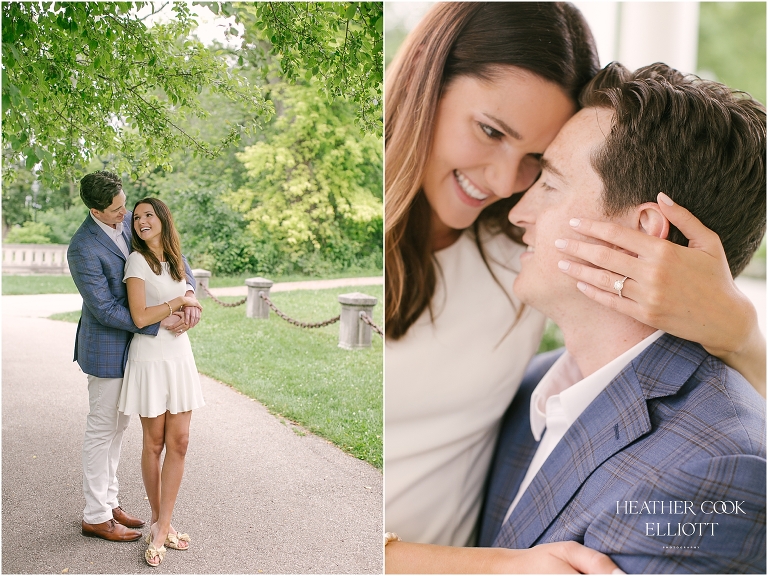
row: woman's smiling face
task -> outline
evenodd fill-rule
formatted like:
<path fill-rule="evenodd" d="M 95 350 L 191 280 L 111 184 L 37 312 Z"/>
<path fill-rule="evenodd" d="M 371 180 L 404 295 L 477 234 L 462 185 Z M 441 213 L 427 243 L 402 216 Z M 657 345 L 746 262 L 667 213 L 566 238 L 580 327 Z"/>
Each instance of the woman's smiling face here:
<path fill-rule="evenodd" d="M 422 187 L 432 209 L 433 239 L 470 226 L 484 208 L 496 201 L 527 189 L 535 180 L 539 172 L 538 159 L 563 125 L 575 113 L 575 105 L 560 87 L 532 73 L 513 66 L 494 67 L 492 81 L 468 76 L 458 76 L 448 85 L 438 105 L 431 151 L 426 164 Z"/>
<path fill-rule="evenodd" d="M 133 215 L 134 229 L 135 233 L 147 243 L 154 238 L 159 238 L 162 232 L 162 224 L 160 219 L 156 216 L 155 211 L 152 205 L 143 203 L 136 206 Z"/>

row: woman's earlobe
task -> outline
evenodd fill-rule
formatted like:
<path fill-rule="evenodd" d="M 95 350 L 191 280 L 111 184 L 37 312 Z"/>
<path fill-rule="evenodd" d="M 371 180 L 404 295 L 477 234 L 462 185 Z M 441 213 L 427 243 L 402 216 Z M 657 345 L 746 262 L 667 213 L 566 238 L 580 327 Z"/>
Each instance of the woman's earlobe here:
<path fill-rule="evenodd" d="M 660 209 L 657 203 L 653 202 L 648 202 L 636 207 L 638 218 L 638 226 L 640 230 L 651 236 L 666 239 L 669 234 L 670 224 L 668 220 Z"/>

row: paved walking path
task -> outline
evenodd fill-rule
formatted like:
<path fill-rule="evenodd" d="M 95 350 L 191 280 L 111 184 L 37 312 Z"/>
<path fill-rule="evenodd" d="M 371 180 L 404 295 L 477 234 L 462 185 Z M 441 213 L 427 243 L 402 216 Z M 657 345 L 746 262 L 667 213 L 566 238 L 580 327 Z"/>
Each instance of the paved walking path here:
<path fill-rule="evenodd" d="M 186 470 L 174 515 L 174 526 L 192 536 L 190 551 L 168 551 L 165 562 L 155 570 L 143 563 L 143 543 L 113 543 L 81 536 L 79 526 L 84 504 L 82 493 L 81 449 L 88 404 L 85 376 L 71 360 L 76 324 L 44 319 L 51 313 L 79 309 L 79 295 L 46 295 L 42 296 L 3 296 L 2 357 L 2 573 L 11 573 L 382 573 L 382 474 L 375 468 L 346 454 L 328 442 L 269 414 L 261 404 L 210 378 L 201 377 L 206 406 L 194 412 Z M 140 470 L 141 426 L 135 417 L 125 434 L 119 472 L 121 503 L 130 513 L 149 519 L 150 509 L 144 494 Z"/>

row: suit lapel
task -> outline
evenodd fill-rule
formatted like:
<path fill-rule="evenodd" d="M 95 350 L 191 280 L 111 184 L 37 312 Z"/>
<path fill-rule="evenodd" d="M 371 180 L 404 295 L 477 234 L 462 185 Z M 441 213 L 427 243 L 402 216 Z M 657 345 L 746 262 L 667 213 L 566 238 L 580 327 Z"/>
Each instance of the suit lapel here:
<path fill-rule="evenodd" d="M 568 430 L 534 478 L 497 538 L 495 545 L 510 548 L 527 548 L 533 545 L 571 499 L 575 493 L 594 470 L 608 458 L 651 429 L 645 399 L 630 364 L 612 382 L 587 408 Z"/>
<path fill-rule="evenodd" d="M 494 534 L 499 535 L 506 513 L 517 494 L 530 464 L 539 445 L 532 437 L 529 422 L 521 423 L 515 428 L 523 433 L 509 440 L 509 445 L 516 447 L 507 454 L 501 454 L 496 458 L 503 458 L 503 469 L 508 472 L 504 475 L 503 483 L 494 487 L 489 496 L 492 500 L 485 504 L 498 512 L 490 526 L 486 529 L 492 539 Z M 487 538 L 484 534 L 479 546 L 488 545 L 495 541 L 484 542 Z"/>
<path fill-rule="evenodd" d="M 623 370 L 587 408 L 568 430 L 535 477 L 496 539 L 494 545 L 512 548 L 529 548 L 542 535 L 593 472 L 606 460 L 640 437 L 651 431 L 651 423 L 647 405 L 647 399 L 676 393 L 690 377 L 707 354 L 700 346 L 664 334 Z"/>
<path fill-rule="evenodd" d="M 94 236 L 96 240 L 113 253 L 118 256 L 123 260 L 127 260 L 125 256 L 118 247 L 114 240 L 108 236 L 94 220 L 90 213 L 87 217 L 88 224 L 88 228 Z M 124 224 L 123 235 L 125 238 L 125 226 Z M 130 239 L 128 239 L 128 245 L 130 248 Z"/>

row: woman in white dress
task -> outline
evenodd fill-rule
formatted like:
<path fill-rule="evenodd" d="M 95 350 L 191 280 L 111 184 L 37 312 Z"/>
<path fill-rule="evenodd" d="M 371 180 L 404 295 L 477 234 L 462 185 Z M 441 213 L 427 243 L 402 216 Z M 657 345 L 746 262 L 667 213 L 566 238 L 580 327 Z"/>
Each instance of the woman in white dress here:
<path fill-rule="evenodd" d="M 189 549 L 189 535 L 178 533 L 171 525 L 171 517 L 183 474 L 192 410 L 204 406 L 199 378 L 187 333 L 178 334 L 162 329 L 157 336 L 135 335 L 131 342 L 118 409 L 125 414 L 139 413 L 143 430 L 142 475 L 151 510 L 151 523 L 145 559 L 150 566 L 157 566 L 163 561 L 167 547 L 179 550 Z M 202 307 L 194 297 L 186 296 L 186 278 L 178 234 L 167 206 L 156 198 L 146 198 L 138 201 L 133 210 L 132 252 L 126 262 L 124 280 L 127 285 L 129 307 L 133 321 L 139 328 L 155 323 L 186 307 Z M 163 448 L 167 451 L 161 469 L 160 458 Z"/>
<path fill-rule="evenodd" d="M 385 245 L 386 249 L 385 446 L 385 529 L 413 542 L 458 546 L 471 545 L 500 420 L 516 391 L 527 364 L 538 347 L 546 319 L 521 303 L 510 292 L 524 247 L 520 231 L 507 221 L 508 212 L 539 174 L 538 158 L 576 109 L 577 94 L 599 69 L 595 45 L 586 22 L 574 6 L 561 3 L 436 3 L 408 37 L 386 73 Z M 585 294 L 664 331 L 699 343 L 739 371 L 757 388 L 765 390 L 765 345 L 752 304 L 736 289 L 713 234 L 681 207 L 661 204 L 667 218 L 691 239 L 690 249 L 669 244 L 670 250 L 658 250 L 649 238 L 640 254 L 646 273 L 626 280 L 621 301 L 609 287 L 624 275 L 577 265 L 565 272 L 586 284 Z M 387 569 L 440 571 L 440 567 L 413 557 L 415 547 L 396 544 L 386 546 Z M 533 571 L 535 548 L 522 555 L 495 553 L 493 560 L 475 566 L 482 570 Z M 572 542 L 566 548 L 545 550 L 584 571 L 605 568 L 575 563 Z M 453 549 L 452 565 L 457 568 L 463 549 Z M 399 562 L 408 553 L 413 563 Z M 697 319 L 685 314 L 697 309 Z M 582 232 L 600 239 L 598 232 Z"/>

